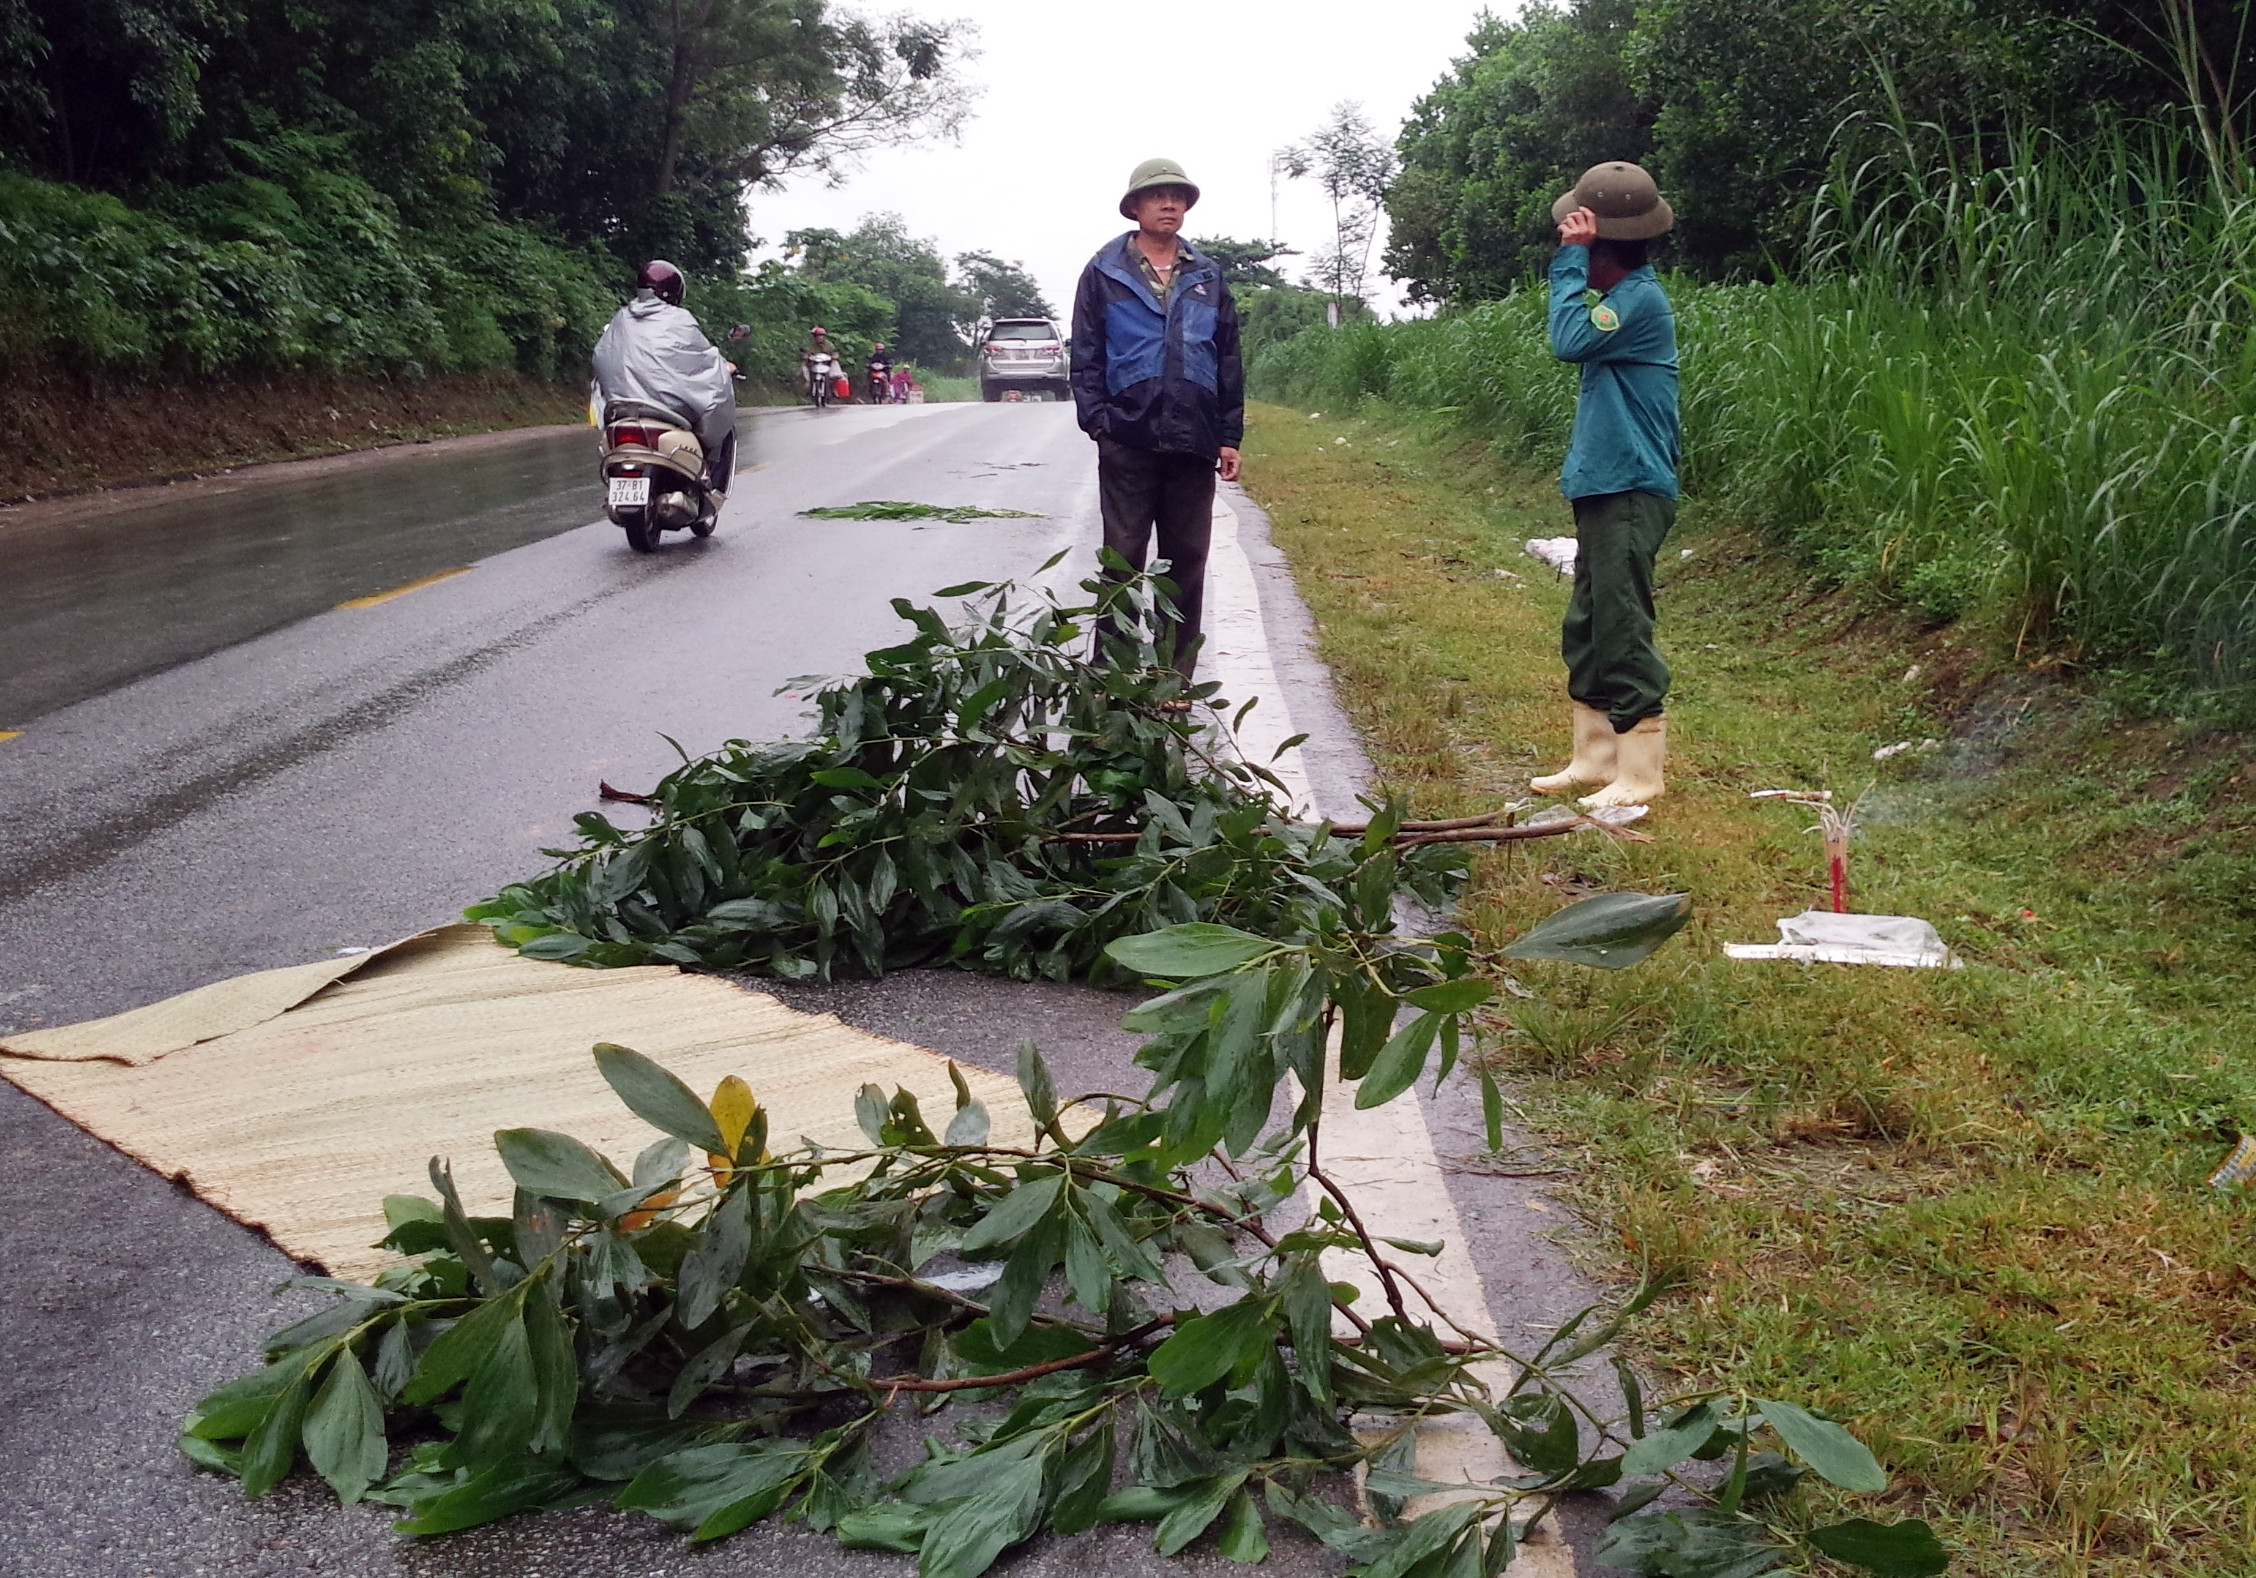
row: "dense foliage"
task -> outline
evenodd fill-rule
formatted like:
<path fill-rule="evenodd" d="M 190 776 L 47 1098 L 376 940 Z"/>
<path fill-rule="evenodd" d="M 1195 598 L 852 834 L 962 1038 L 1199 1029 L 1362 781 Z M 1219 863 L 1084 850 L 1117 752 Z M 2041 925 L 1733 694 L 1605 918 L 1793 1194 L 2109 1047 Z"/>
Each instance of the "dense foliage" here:
<path fill-rule="evenodd" d="M 2150 113 L 2192 90 L 2232 121 L 2256 69 L 2256 44 L 2236 4 L 2173 0 L 2157 8 L 2111 0 L 1904 0 L 1845 6 L 1821 0 L 1572 0 L 1529 6 L 1511 21 L 1486 16 L 1468 39 L 1468 51 L 1417 105 L 1399 137 L 1402 171 L 1387 199 L 1393 229 L 1385 266 L 1419 298 L 1466 303 L 1504 295 L 1550 250 L 1549 202 L 1586 166 L 1617 157 L 1648 163 L 1682 215 L 1671 256 L 1701 274 L 1791 271 L 1803 258 L 1809 197 L 1838 163 L 1888 151 L 1894 127 L 1920 125 L 1980 160 L 1996 156 L 2010 127 L 2043 126 L 2079 139 L 2121 116 Z"/>
<path fill-rule="evenodd" d="M 328 168 L 362 175 L 418 230 L 494 214 L 582 240 L 614 241 L 622 258 L 664 252 L 695 269 L 731 264 L 743 249 L 742 189 L 797 169 L 825 169 L 864 147 L 950 128 L 963 111 L 966 91 L 954 74 L 963 42 L 950 26 L 905 19 L 870 24 L 815 0 L 434 0 L 409 8 L 325 0 L 96 0 L 82 7 L 8 0 L 4 92 L 13 112 L 0 152 L 46 178 L 124 194 L 238 176 L 245 152 L 292 132 L 321 139 Z"/>
<path fill-rule="evenodd" d="M 136 208 L 115 196 L 0 170 L 0 366 L 34 370 L 50 366 L 185 375 L 274 368 L 407 373 L 513 368 L 544 380 L 584 374 L 586 351 L 618 303 L 611 260 L 490 217 L 438 232 L 413 232 L 368 181 L 332 168 L 309 139 L 287 136 L 244 156 L 255 173 L 166 195 L 163 208 Z"/>
<path fill-rule="evenodd" d="M 572 375 L 644 256 L 668 254 L 703 282 L 708 328 L 751 322 L 784 369 L 811 314 L 886 333 L 892 306 L 823 281 L 738 274 L 747 243 L 744 192 L 797 171 L 821 172 L 870 147 L 951 130 L 967 107 L 960 28 L 905 17 L 866 22 L 814 0 L 442 0 L 408 7 L 297 0 L 97 0 L 83 7 L 0 0 L 0 361 L 20 369 L 121 370 L 174 376 L 277 367 L 405 373 L 514 367 L 537 377 Z"/>
<path fill-rule="evenodd" d="M 796 975 L 881 971 L 945 959 L 1022 976 L 1088 973 L 1114 938 L 1186 920 L 1218 921 L 1289 936 L 1321 905 L 1385 906 L 1398 882 L 1438 901 L 1464 873 L 1467 845 L 1440 841 L 1404 849 L 1381 886 L 1358 892 L 1361 844 L 1279 818 L 1265 770 L 1232 759 L 1170 702 L 1214 697 L 1214 682 L 1186 685 L 1134 631 L 1139 600 L 1165 595 L 1144 580 L 1088 584 L 1089 601 L 1066 607 L 1045 595 L 1020 608 L 1010 585 L 949 587 L 940 596 L 982 598 L 955 628 L 931 609 L 895 602 L 914 632 L 904 643 L 867 654 L 868 674 L 821 688 L 809 738 L 758 745 L 738 741 L 683 765 L 655 788 L 659 814 L 649 829 L 626 830 L 591 812 L 578 818 L 583 843 L 551 871 L 470 911 L 533 956 L 607 965 L 667 961 Z M 1111 663 L 1091 656 L 1092 629 L 1118 622 Z"/>

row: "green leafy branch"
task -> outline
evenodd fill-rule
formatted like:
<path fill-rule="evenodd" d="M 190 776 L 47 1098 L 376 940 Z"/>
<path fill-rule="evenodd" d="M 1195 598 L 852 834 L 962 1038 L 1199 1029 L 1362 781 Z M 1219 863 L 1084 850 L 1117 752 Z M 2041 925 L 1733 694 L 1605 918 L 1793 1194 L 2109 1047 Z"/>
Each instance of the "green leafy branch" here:
<path fill-rule="evenodd" d="M 872 520 L 885 521 L 931 519 L 960 524 L 980 519 L 1001 518 L 1039 518 L 1038 512 L 961 505 L 947 506 L 915 502 L 882 500 L 860 502 L 850 506 L 828 506 L 811 508 L 800 512 L 803 517 L 831 520 Z"/>
<path fill-rule="evenodd" d="M 1036 1143 L 991 1145 L 989 1115 L 958 1077 L 956 1108 L 937 1134 L 910 1093 L 865 1088 L 856 1103 L 865 1149 L 771 1153 L 765 1115 L 736 1079 L 703 1101 L 657 1064 L 621 1047 L 597 1048 L 600 1072 L 659 1136 L 624 1170 L 564 1134 L 505 1129 L 495 1143 L 518 1188 L 509 1219 L 465 1216 L 445 1167 L 433 1162 L 437 1200 L 388 1200 L 389 1246 L 411 1258 L 367 1287 L 315 1278 L 338 1302 L 275 1335 L 266 1369 L 211 1394 L 186 1421 L 185 1450 L 263 1494 L 303 1456 L 341 1495 L 399 1505 L 403 1532 L 433 1534 L 598 1493 L 706 1541 L 778 1514 L 832 1533 L 847 1547 L 915 1551 L 924 1574 L 968 1578 L 1040 1530 L 1069 1535 L 1103 1521 L 1150 1520 L 1162 1554 L 1211 1535 L 1224 1555 L 1258 1561 L 1275 1518 L 1298 1524 L 1371 1575 L 1495 1573 L 1562 1494 L 1637 1480 L 1608 1536 L 1606 1559 L 1673 1574 L 1759 1573 L 1788 1553 L 1755 1514 L 1808 1470 L 1852 1493 L 1885 1488 L 1877 1463 L 1839 1426 L 1779 1400 L 1688 1398 L 1647 1409 L 1625 1368 L 1626 1417 L 1602 1421 L 1565 1386 L 1565 1372 L 1608 1342 L 1648 1294 L 1588 1331 L 1588 1310 L 1528 1355 L 1413 1313 L 1395 1257 L 1439 1248 L 1376 1241 L 1316 1159 L 1317 1108 L 1294 1104 L 1258 1138 L 1232 1145 L 1248 1085 L 1276 1098 L 1290 1073 L 1318 1092 L 1329 1075 L 1305 1056 L 1337 1024 L 1340 1077 L 1360 1079 L 1356 1101 L 1420 1074 L 1487 994 L 1454 944 L 1341 931 L 1294 945 L 1197 922 L 1113 944 L 1116 964 L 1180 983 L 1133 1011 L 1154 1091 L 1078 1126 L 1031 1046 L 1018 1071 Z M 1517 945 L 1532 957 L 1604 943 L 1609 965 L 1649 952 L 1684 920 L 1681 902 L 1614 896 L 1573 906 Z M 1416 1475 L 1417 1424 L 1451 1412 L 1477 1417 L 1521 1468 L 1494 1483 L 1438 1485 Z M 1851 1519 L 1807 1536 L 1819 1550 L 1882 1574 L 1940 1572 L 1941 1554 L 1925 1524 Z M 888 1422 L 986 1395 L 1008 1411 L 966 1418 L 909 1473 L 882 1480 L 869 1451 Z M 1389 1309 L 1364 1316 L 1324 1258 L 1364 1256 L 1389 1294 Z M 1349 1514 L 1322 1487 L 1360 1464 L 1369 1514 Z M 1213 1306 L 1168 1279 L 1169 1257 L 1186 1259 L 1225 1301 Z M 1698 1500 L 1683 1464 L 1726 1457 L 1730 1471 Z M 1350 1021 L 1347 1005 L 1376 976 L 1391 1008 Z M 1298 1226 L 1272 1231 L 1286 1200 L 1317 1196 Z M 1397 1425 L 1359 1436 L 1347 1422 L 1387 1414 Z"/>
<path fill-rule="evenodd" d="M 662 962 L 800 977 L 950 963 L 1031 978 L 1106 972 L 1105 946 L 1117 938 L 1198 919 L 1286 937 L 1312 930 L 1326 911 L 1350 911 L 1365 925 L 1402 889 L 1439 908 L 1462 886 L 1473 844 L 1558 835 L 1581 823 L 1512 827 L 1509 812 L 1438 822 L 1406 822 L 1401 807 L 1375 808 L 1373 821 L 1342 826 L 1291 821 L 1274 774 L 1220 749 L 1178 702 L 1220 706 L 1214 683 L 1186 684 L 1136 632 L 1166 597 L 1162 582 L 1085 582 L 1086 600 L 1069 606 L 1044 593 L 1023 604 L 1014 585 L 970 583 L 937 594 L 971 601 L 954 626 L 933 609 L 895 601 L 911 637 L 865 655 L 866 674 L 818 688 L 810 737 L 755 746 L 739 740 L 683 765 L 640 799 L 658 808 L 651 827 L 628 830 L 593 812 L 578 817 L 580 840 L 552 870 L 468 910 L 530 956 L 599 966 Z M 1103 662 L 1091 651 L 1098 628 L 1113 630 Z"/>

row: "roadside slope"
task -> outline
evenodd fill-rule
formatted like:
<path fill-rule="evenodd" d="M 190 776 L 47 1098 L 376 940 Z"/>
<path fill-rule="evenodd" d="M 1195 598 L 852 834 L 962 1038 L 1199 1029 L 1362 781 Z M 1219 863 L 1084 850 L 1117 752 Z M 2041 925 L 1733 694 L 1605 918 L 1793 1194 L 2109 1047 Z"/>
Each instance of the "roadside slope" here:
<path fill-rule="evenodd" d="M 1647 844 L 1553 846 L 1490 859 L 1467 912 L 1483 941 L 1498 943 L 1588 884 L 1693 893 L 1699 917 L 1677 945 L 1617 982 L 1522 972 L 1539 994 L 1494 1027 L 1525 1118 L 1578 1161 L 1578 1198 L 1622 1277 L 1642 1266 L 1676 1283 L 1632 1338 L 1691 1384 L 1786 1386 L 1851 1420 L 1899 1474 L 1906 1510 L 1937 1518 L 1975 1573 L 2254 1573 L 2246 1511 L 2256 1498 L 2245 1343 L 2256 1331 L 2243 1202 L 2202 1182 L 2256 1112 L 2256 1071 L 2234 1056 L 2256 1027 L 2247 987 L 2256 950 L 2246 738 L 2127 717 L 2094 690 L 1985 668 L 1951 631 L 1859 612 L 1745 537 L 1691 513 L 1664 551 L 1662 645 L 1676 671 L 1670 781 Z M 1438 816 L 1517 798 L 1566 742 L 1556 628 L 1566 589 L 1521 544 L 1572 529 L 1550 479 L 1425 442 L 1403 427 L 1261 407 L 1247 446 L 1249 479 L 1319 623 L 1321 648 L 1383 780 Z M 1856 909 L 1932 918 L 1969 967 L 1950 975 L 1732 963 L 1720 942 L 1773 940 L 1775 918 L 1823 903 L 1821 853 L 1803 812 L 1745 798 L 1770 786 L 1866 795 L 1851 865 Z M 1873 762 L 1876 747 L 1931 737 L 1943 747 Z"/>
<path fill-rule="evenodd" d="M 323 456 L 470 433 L 585 421 L 585 386 L 550 384 L 512 375 L 458 374 L 415 379 L 278 373 L 194 382 L 171 382 L 91 375 L 75 379 L 32 379 L 0 395 L 0 505 L 88 490 L 158 482 L 255 464 Z"/>

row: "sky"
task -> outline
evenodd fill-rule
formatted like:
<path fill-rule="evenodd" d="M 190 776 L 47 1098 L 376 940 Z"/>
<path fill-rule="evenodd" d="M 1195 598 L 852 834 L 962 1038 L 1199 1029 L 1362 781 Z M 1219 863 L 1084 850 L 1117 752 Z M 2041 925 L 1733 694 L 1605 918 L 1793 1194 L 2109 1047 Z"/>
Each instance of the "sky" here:
<path fill-rule="evenodd" d="M 1146 157 L 1174 157 L 1202 190 L 1185 232 L 1256 240 L 1272 235 L 1270 153 L 1314 130 L 1340 100 L 1359 101 L 1373 126 L 1390 139 L 1415 100 L 1447 72 L 1484 7 L 1476 0 L 1208 0 L 1190 5 L 1093 4 L 1086 0 L 908 0 L 908 8 L 932 18 L 962 17 L 979 29 L 966 75 L 984 88 L 958 144 L 940 142 L 875 152 L 837 189 L 807 177 L 749 199 L 753 233 L 770 244 L 754 255 L 773 256 L 787 230 L 817 227 L 849 229 L 868 212 L 898 212 L 915 235 L 936 239 L 943 257 L 980 249 L 1025 264 L 1061 313 L 1068 310 L 1079 270 L 1100 244 L 1128 227 L 1116 211 L 1129 172 Z M 1278 182 L 1275 235 L 1308 254 L 1330 236 L 1328 209 L 1312 181 Z M 1375 269 L 1384 238 L 1373 250 L 1375 305 L 1388 311 L 1399 293 Z M 1496 0 L 1487 9 L 1511 15 L 1512 0 Z"/>

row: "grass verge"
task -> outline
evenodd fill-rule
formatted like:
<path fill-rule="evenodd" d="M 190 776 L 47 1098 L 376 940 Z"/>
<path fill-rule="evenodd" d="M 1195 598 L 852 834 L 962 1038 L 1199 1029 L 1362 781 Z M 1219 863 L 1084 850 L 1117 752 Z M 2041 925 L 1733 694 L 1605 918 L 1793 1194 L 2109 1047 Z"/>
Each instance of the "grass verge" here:
<path fill-rule="evenodd" d="M 2252 764 L 2247 737 L 2126 714 L 2103 694 L 1988 666 L 1971 638 L 1839 597 L 1748 535 L 1691 510 L 1663 553 L 1661 644 L 1676 671 L 1669 786 L 1646 845 L 1581 839 L 1490 857 L 1469 894 L 1467 920 L 1496 944 L 1588 886 L 1693 892 L 1699 918 L 1662 956 L 1615 981 L 1557 971 L 1492 1027 L 1524 1121 L 1577 1160 L 1571 1188 L 1601 1272 L 1666 1276 L 1673 1288 L 1633 1333 L 1644 1357 L 1689 1382 L 1782 1388 L 1853 1420 L 1897 1473 L 1904 1511 L 1934 1518 L 1977 1574 L 2256 1574 L 2256 1273 L 2247 1202 L 2203 1182 L 2256 1110 Z M 1389 423 L 1257 406 L 1247 472 L 1319 624 L 1321 648 L 1383 780 L 1435 816 L 1494 806 L 1563 759 L 1568 724 L 1555 640 L 1566 589 L 1521 544 L 1572 529 L 1551 479 Z M 1775 918 L 1825 904 L 1821 850 L 1803 812 L 1746 797 L 1767 787 L 1823 787 L 1864 804 L 1851 867 L 1855 909 L 1929 917 L 1968 964 L 1952 973 L 1735 963 L 1721 942 L 1774 940 Z M 1874 762 L 1876 747 L 1932 737 L 1944 748 Z"/>

